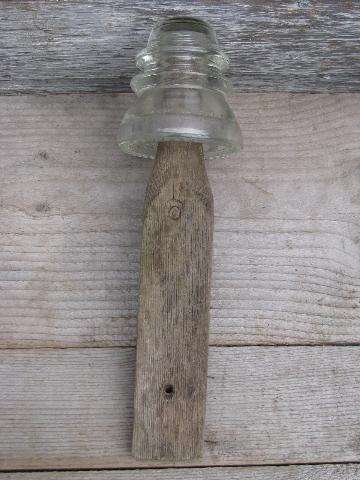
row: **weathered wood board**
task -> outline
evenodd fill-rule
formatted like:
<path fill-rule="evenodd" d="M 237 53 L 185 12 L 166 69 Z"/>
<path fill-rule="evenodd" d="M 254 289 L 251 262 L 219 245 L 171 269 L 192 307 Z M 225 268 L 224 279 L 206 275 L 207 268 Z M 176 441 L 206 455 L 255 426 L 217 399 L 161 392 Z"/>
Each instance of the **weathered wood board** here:
<path fill-rule="evenodd" d="M 231 59 L 233 83 L 239 89 L 250 91 L 278 90 L 312 92 L 355 92 L 360 90 L 360 21 L 360 5 L 358 1 L 306 0 L 255 0 L 248 2 L 237 0 L 211 2 L 204 0 L 189 2 L 169 0 L 134 2 L 127 0 L 53 0 L 11 1 L 1 0 L 0 5 L 0 92 L 5 94 L 31 92 L 80 92 L 129 91 L 129 82 L 136 70 L 134 63 L 135 55 L 145 46 L 151 28 L 158 19 L 175 15 L 192 15 L 208 20 L 215 27 L 220 43 Z"/>
<path fill-rule="evenodd" d="M 192 142 L 179 142 L 169 141 L 159 143 L 153 169 L 146 189 L 142 240 L 139 291 L 139 311 L 137 320 L 136 370 L 132 453 L 138 459 L 177 459 L 186 460 L 201 457 L 205 420 L 208 358 L 210 297 L 214 214 L 213 209 L 213 198 L 206 171 L 202 144 Z"/>
<path fill-rule="evenodd" d="M 360 192 L 360 94 L 335 95 L 243 94 L 230 99 L 243 131 L 244 148 L 238 157 L 206 162 L 216 205 L 210 339 L 211 345 L 360 343 Z M 115 142 L 117 128 L 125 111 L 134 99 L 130 94 L 1 97 L 0 102 L 0 175 L 0 347 L 122 345 L 135 345 L 140 239 L 145 188 L 152 165 L 151 161 L 122 155 Z"/>
<path fill-rule="evenodd" d="M 205 453 L 203 458 L 192 465 L 231 465 L 348 462 L 360 462 L 359 434 L 360 414 L 360 347 L 309 347 L 211 347 L 209 358 L 209 377 L 207 419 L 205 433 Z M 133 348 L 86 348 L 80 349 L 68 349 L 0 350 L 0 469 L 122 468 L 145 465 L 130 456 L 135 352 Z M 147 462 L 147 466 L 158 464 Z"/>
<path fill-rule="evenodd" d="M 349 464 L 331 465 L 298 465 L 279 467 L 225 467 L 219 468 L 213 467 L 209 468 L 163 469 L 130 470 L 118 471 L 58 472 L 14 473 L 7 473 L 0 474 L 0 480 L 358 480 L 360 473 L 360 466 L 355 464 Z"/>

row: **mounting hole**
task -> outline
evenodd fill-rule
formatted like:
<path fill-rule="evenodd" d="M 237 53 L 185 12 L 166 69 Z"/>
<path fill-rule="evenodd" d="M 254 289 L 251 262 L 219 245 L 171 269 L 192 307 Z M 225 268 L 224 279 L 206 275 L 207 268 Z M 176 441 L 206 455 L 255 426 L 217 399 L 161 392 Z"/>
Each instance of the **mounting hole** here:
<path fill-rule="evenodd" d="M 169 398 L 173 396 L 174 394 L 174 386 L 171 384 L 166 384 L 164 388 L 165 396 Z"/>

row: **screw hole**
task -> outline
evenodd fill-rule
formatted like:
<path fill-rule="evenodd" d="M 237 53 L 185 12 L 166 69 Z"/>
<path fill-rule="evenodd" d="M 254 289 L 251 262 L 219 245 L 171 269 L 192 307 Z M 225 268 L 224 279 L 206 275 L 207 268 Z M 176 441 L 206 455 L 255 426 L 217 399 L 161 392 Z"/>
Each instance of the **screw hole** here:
<path fill-rule="evenodd" d="M 164 390 L 166 397 L 172 397 L 174 393 L 174 386 L 171 384 L 166 384 L 164 388 Z"/>

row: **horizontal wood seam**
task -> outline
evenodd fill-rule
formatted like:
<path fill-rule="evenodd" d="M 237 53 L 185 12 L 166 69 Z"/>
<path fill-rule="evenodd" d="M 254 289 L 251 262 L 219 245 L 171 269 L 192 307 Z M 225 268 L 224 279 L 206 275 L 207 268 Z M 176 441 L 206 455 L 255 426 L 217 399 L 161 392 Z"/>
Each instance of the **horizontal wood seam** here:
<path fill-rule="evenodd" d="M 171 470 L 194 469 L 225 468 L 223 469 L 232 468 L 237 468 L 241 469 L 254 468 L 279 467 L 284 468 L 294 466 L 315 466 L 338 465 L 360 465 L 360 461 L 336 461 L 332 462 L 325 462 L 287 463 L 240 464 L 229 464 L 223 465 L 219 464 L 215 465 L 213 464 L 203 465 L 205 464 L 197 465 L 193 464 L 177 466 L 163 466 L 159 465 L 153 466 L 129 466 L 122 468 L 65 468 L 43 469 L 18 469 L 12 470 L 0 469 L 0 475 L 9 473 L 13 474 L 20 473 L 48 473 L 57 472 L 61 473 L 72 472 L 97 472 L 95 471 L 104 472 L 109 471 L 114 472 L 118 471 L 147 470 Z"/>
<path fill-rule="evenodd" d="M 360 343 L 355 342 L 351 343 L 343 343 L 330 342 L 326 343 L 316 343 L 308 344 L 310 343 L 274 344 L 270 343 L 266 344 L 263 343 L 259 344 L 252 343 L 246 344 L 247 343 L 237 344 L 215 344 L 209 343 L 209 347 L 214 348 L 219 348 L 223 349 L 228 348 L 247 348 L 251 347 L 258 348 L 302 348 L 307 347 L 311 348 L 326 347 L 360 347 Z M 57 346 L 34 346 L 0 347 L 0 351 L 11 351 L 42 350 L 56 351 L 59 350 L 64 350 L 103 349 L 135 349 L 137 345 L 93 345 L 89 344 L 87 345 L 79 345 Z"/>

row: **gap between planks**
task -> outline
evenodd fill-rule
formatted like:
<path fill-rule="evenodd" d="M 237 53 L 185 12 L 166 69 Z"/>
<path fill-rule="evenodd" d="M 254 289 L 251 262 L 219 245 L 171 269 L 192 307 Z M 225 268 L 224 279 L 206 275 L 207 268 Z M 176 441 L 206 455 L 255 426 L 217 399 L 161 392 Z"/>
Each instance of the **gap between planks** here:
<path fill-rule="evenodd" d="M 240 344 L 215 344 L 209 343 L 209 347 L 226 349 L 231 348 L 264 348 L 300 348 L 305 347 L 309 348 L 330 347 L 360 347 L 360 343 L 349 343 L 341 344 L 343 343 L 303 344 L 299 343 L 285 344 L 248 344 L 244 343 Z M 78 346 L 74 345 L 66 346 L 40 346 L 35 348 L 38 350 L 47 350 L 52 351 L 73 349 L 76 350 L 80 348 L 83 349 L 116 349 L 123 348 L 136 349 L 136 341 L 133 345 L 109 345 L 111 346 L 103 345 L 82 345 Z M 9 346 L 11 347 L 0 347 L 0 351 L 17 351 L 32 350 L 34 347 L 20 346 L 15 347 Z"/>
<path fill-rule="evenodd" d="M 127 474 L 131 475 L 128 480 L 157 479 L 177 479 L 182 480 L 187 478 L 203 480 L 219 479 L 238 480 L 269 480 L 271 474 L 271 480 L 305 480 L 304 475 L 326 475 L 321 477 L 317 476 L 317 480 L 334 480 L 333 474 L 340 475 L 335 480 L 353 480 L 341 475 L 360 474 L 360 464 L 356 462 L 337 462 L 335 463 L 316 463 L 280 465 L 244 465 L 240 466 L 234 465 L 230 466 L 184 466 L 180 468 L 172 467 L 159 467 L 155 469 L 148 467 L 94 469 L 80 469 L 34 470 L 0 471 L 0 480 L 21 480 L 26 475 L 26 480 L 50 480 L 71 478 L 81 480 L 108 480 L 118 473 L 119 480 L 125 480 Z M 358 478 L 354 476 L 354 480 Z"/>

